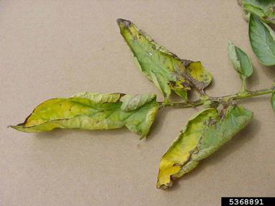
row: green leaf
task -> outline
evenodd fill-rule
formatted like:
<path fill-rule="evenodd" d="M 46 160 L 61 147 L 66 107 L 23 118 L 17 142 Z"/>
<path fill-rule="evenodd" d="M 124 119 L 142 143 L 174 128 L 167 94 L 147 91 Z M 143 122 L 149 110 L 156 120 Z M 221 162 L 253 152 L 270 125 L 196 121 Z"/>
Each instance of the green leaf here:
<path fill-rule="evenodd" d="M 229 58 L 232 64 L 235 69 L 240 75 L 241 79 L 245 79 L 251 76 L 253 72 L 253 67 L 252 63 L 250 59 L 245 52 L 244 52 L 238 47 L 234 46 L 232 42 L 230 40 L 228 43 L 228 50 Z"/>
<path fill-rule="evenodd" d="M 274 111 L 275 113 L 275 92 L 274 92 L 271 97 L 271 104 Z"/>
<path fill-rule="evenodd" d="M 179 136 L 173 143 L 166 153 L 163 156 L 160 163 L 160 167 L 158 176 L 157 187 L 160 188 L 165 189 L 171 186 L 174 179 L 178 178 L 194 169 L 198 165 L 200 161 L 211 155 L 227 142 L 237 133 L 241 130 L 252 120 L 253 113 L 240 106 L 229 106 L 229 107 L 219 112 L 214 108 L 209 108 L 202 111 L 188 121 L 187 125 L 185 127 L 181 132 Z"/>
<path fill-rule="evenodd" d="M 245 11 L 253 14 L 256 15 L 261 18 L 264 22 L 268 23 L 272 23 L 275 24 L 275 1 L 273 0 L 242 0 L 242 6 Z"/>
<path fill-rule="evenodd" d="M 273 30 L 266 24 L 260 21 L 260 20 L 257 16 L 253 15 L 251 15 L 249 25 L 249 36 L 251 45 L 254 53 L 262 64 L 269 66 L 275 65 L 275 34 Z"/>
<path fill-rule="evenodd" d="M 89 93 L 80 93 L 70 98 L 57 98 L 48 100 L 37 106 L 24 122 L 11 127 L 19 131 L 26 132 L 43 132 L 52 130 L 56 128 L 67 129 L 76 129 L 99 130 L 116 129 L 125 126 L 131 131 L 143 137 L 146 137 L 154 120 L 159 107 L 158 103 L 156 101 L 156 95 L 152 94 L 136 95 L 127 95 L 116 93 L 111 94 Z"/>
<path fill-rule="evenodd" d="M 212 80 L 212 75 L 203 68 L 200 62 L 194 62 L 186 60 L 182 60 L 174 54 L 170 52 L 166 49 L 158 44 L 151 38 L 142 31 L 137 28 L 133 23 L 127 20 L 122 19 L 118 19 L 117 22 L 119 26 L 121 33 L 132 52 L 134 56 L 136 64 L 137 62 L 140 69 L 145 76 L 155 84 L 157 88 L 161 91 L 167 101 L 170 95 L 172 90 L 177 94 L 186 100 L 187 100 L 187 91 L 194 87 L 197 90 L 202 90 L 210 84 Z"/>

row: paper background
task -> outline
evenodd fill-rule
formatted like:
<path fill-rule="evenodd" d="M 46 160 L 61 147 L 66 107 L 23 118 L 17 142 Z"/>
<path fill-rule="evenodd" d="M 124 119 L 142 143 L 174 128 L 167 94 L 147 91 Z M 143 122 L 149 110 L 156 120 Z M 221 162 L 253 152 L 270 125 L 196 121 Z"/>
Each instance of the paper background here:
<path fill-rule="evenodd" d="M 7 125 L 21 123 L 36 105 L 47 99 L 55 97 L 67 97 L 81 91 L 139 93 L 152 92 L 160 94 L 154 86 L 139 72 L 134 63 L 130 52 L 120 34 L 116 22 L 117 17 L 130 19 L 162 45 L 182 58 L 202 61 L 207 70 L 213 74 L 214 81 L 208 92 L 212 97 L 237 92 L 241 86 L 238 76 L 228 61 L 226 46 L 229 38 L 251 56 L 255 67 L 254 75 L 249 80 L 249 87 L 253 89 L 270 87 L 275 76 L 275 68 L 261 67 L 252 52 L 248 41 L 247 24 L 242 17 L 242 12 L 235 0 L 157 1 L 104 0 L 100 1 L 40 0 L 19 0 L 15 1 L 1 0 L 0 5 L 0 103 L 0 206 L 62 206 L 97 206 L 120 205 L 143 206 L 170 205 L 207 206 L 220 205 L 221 196 L 275 196 L 275 123 L 275 115 L 271 108 L 268 96 L 242 101 L 243 105 L 254 112 L 254 120 L 249 126 L 218 152 L 200 164 L 195 170 L 178 181 L 170 191 L 159 190 L 155 188 L 159 160 L 192 114 L 196 113 L 199 109 L 163 109 L 159 114 L 148 139 L 140 141 L 138 136 L 125 129 L 99 132 L 83 131 L 55 131 L 43 134 L 26 134 L 9 129 Z"/>

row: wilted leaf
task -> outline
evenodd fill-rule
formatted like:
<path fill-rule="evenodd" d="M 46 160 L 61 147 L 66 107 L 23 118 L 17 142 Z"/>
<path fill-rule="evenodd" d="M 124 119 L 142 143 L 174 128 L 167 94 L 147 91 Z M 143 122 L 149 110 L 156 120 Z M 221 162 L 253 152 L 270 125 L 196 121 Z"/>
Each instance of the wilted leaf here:
<path fill-rule="evenodd" d="M 271 102 L 273 110 L 275 111 L 275 92 L 274 92 L 271 97 Z"/>
<path fill-rule="evenodd" d="M 138 134 L 142 137 L 145 137 L 149 132 L 151 126 L 155 118 L 156 113 L 158 109 L 158 104 L 156 101 L 156 95 L 152 94 L 136 95 L 127 95 L 116 93 L 111 94 L 89 93 L 80 93 L 70 98 L 57 98 L 48 100 L 37 106 L 31 114 L 25 121 L 25 122 L 11 127 L 17 130 L 24 132 L 40 132 L 52 130 L 56 128 L 69 129 L 76 129 L 99 130 L 116 129 L 125 126 L 134 133 Z"/>
<path fill-rule="evenodd" d="M 253 67 L 252 63 L 250 59 L 245 52 L 244 52 L 239 48 L 233 45 L 233 44 L 230 40 L 228 43 L 228 52 L 230 60 L 233 66 L 240 75 L 241 79 L 246 79 L 246 78 L 251 76 L 253 72 Z"/>
<path fill-rule="evenodd" d="M 178 95 L 182 97 L 186 100 L 187 98 L 187 92 L 192 87 L 198 90 L 202 90 L 210 84 L 212 80 L 211 74 L 205 70 L 202 66 L 200 62 L 194 62 L 181 59 L 163 47 L 159 45 L 151 38 L 142 31 L 137 28 L 133 23 L 127 20 L 121 19 L 117 20 L 122 35 L 133 53 L 133 54 L 139 65 L 140 70 L 150 79 L 163 94 L 166 99 L 168 99 L 171 93 L 171 90 L 175 91 Z M 184 68 L 186 64 L 188 68 Z"/>
<path fill-rule="evenodd" d="M 240 106 L 231 106 L 219 112 L 214 108 L 209 108 L 202 111 L 191 119 L 189 121 L 178 137 L 161 159 L 159 172 L 158 176 L 157 187 L 164 189 L 172 185 L 172 181 L 177 178 L 178 178 L 194 169 L 199 163 L 198 162 L 212 154 L 233 137 L 238 132 L 248 124 L 252 118 L 253 114 L 249 111 Z"/>
<path fill-rule="evenodd" d="M 242 0 L 242 6 L 244 10 L 258 16 L 259 17 L 264 21 L 268 23 L 275 23 L 275 4 L 274 0 Z"/>
<path fill-rule="evenodd" d="M 270 66 L 275 65 L 275 34 L 273 30 L 266 24 L 260 21 L 260 20 L 257 16 L 253 15 L 251 15 L 249 25 L 249 36 L 251 45 L 255 55 L 256 55 L 261 63 L 267 66 Z"/>

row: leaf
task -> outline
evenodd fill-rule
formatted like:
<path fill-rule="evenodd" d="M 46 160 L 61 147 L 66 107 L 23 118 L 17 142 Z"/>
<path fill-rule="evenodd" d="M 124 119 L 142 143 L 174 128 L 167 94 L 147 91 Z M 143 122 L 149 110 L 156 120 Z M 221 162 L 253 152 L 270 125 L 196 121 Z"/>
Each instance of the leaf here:
<path fill-rule="evenodd" d="M 40 132 L 52 130 L 56 128 L 69 129 L 76 129 L 99 130 L 116 129 L 125 126 L 131 131 L 143 137 L 146 137 L 155 118 L 156 113 L 158 110 L 158 104 L 156 101 L 156 95 L 152 94 L 136 95 L 127 95 L 116 93 L 111 94 L 89 93 L 80 93 L 70 98 L 57 98 L 48 100 L 37 106 L 31 114 L 27 118 L 25 122 L 11 127 L 19 131 L 26 132 Z"/>
<path fill-rule="evenodd" d="M 139 68 L 146 77 L 153 82 L 156 86 L 162 93 L 167 100 L 170 95 L 172 90 L 177 94 L 186 100 L 187 100 L 187 91 L 191 89 L 191 87 L 197 90 L 202 90 L 210 84 L 212 80 L 212 75 L 203 68 L 200 62 L 194 62 L 186 60 L 182 60 L 174 54 L 170 52 L 166 49 L 158 44 L 150 37 L 140 30 L 131 22 L 127 20 L 122 19 L 118 19 L 117 21 L 122 35 L 130 48 L 134 56 L 135 60 L 138 64 Z M 188 62 L 187 66 L 188 68 L 184 66 Z"/>
<path fill-rule="evenodd" d="M 254 53 L 262 64 L 269 66 L 275 65 L 275 34 L 273 30 L 266 24 L 260 21 L 260 20 L 257 16 L 253 15 L 251 15 L 249 25 L 249 33 L 250 43 L 252 47 Z"/>
<path fill-rule="evenodd" d="M 122 97 L 121 98 L 122 105 L 121 106 L 121 110 L 128 112 L 131 111 L 135 110 L 139 108 L 145 104 L 151 102 L 151 101 L 156 99 L 156 95 L 151 93 L 147 94 L 139 95 L 141 94 L 135 95 L 126 95 Z"/>
<path fill-rule="evenodd" d="M 271 104 L 274 111 L 275 113 L 275 92 L 274 92 L 271 97 Z"/>
<path fill-rule="evenodd" d="M 206 158 L 216 151 L 249 123 L 253 115 L 250 111 L 240 106 L 229 106 L 228 108 L 219 112 L 214 108 L 209 108 L 202 111 L 188 121 L 187 125 L 185 127 L 181 132 L 179 136 L 163 156 L 160 163 L 160 167 L 158 176 L 157 187 L 160 188 L 165 189 L 171 186 L 174 179 L 178 178 L 194 169 L 198 165 L 201 160 Z"/>
<path fill-rule="evenodd" d="M 241 79 L 245 79 L 251 76 L 253 72 L 253 67 L 252 63 L 250 59 L 245 52 L 244 52 L 238 47 L 234 46 L 232 42 L 230 40 L 228 43 L 228 50 L 229 58 L 232 64 L 235 69 L 240 75 Z"/>
<path fill-rule="evenodd" d="M 198 90 L 202 90 L 208 86 L 211 83 L 212 79 L 212 75 L 204 69 L 204 68 L 200 61 L 194 62 L 195 61 L 181 59 L 181 60 L 184 65 L 185 66 L 187 75 L 185 75 L 185 78 L 189 80 L 193 86 L 194 87 Z"/>
<path fill-rule="evenodd" d="M 275 24 L 275 4 L 274 0 L 242 0 L 242 6 L 244 10 L 258 16 L 260 18 L 265 22 L 267 23 L 271 23 Z"/>

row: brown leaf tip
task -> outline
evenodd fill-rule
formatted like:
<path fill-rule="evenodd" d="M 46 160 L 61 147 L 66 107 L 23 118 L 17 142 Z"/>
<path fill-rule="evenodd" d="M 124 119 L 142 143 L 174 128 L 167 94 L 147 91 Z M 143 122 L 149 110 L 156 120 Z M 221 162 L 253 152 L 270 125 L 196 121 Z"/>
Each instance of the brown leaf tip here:
<path fill-rule="evenodd" d="M 131 26 L 132 22 L 128 20 L 120 18 L 116 20 L 118 21 L 117 22 L 119 26 L 122 26 L 127 28 L 127 27 Z"/>

